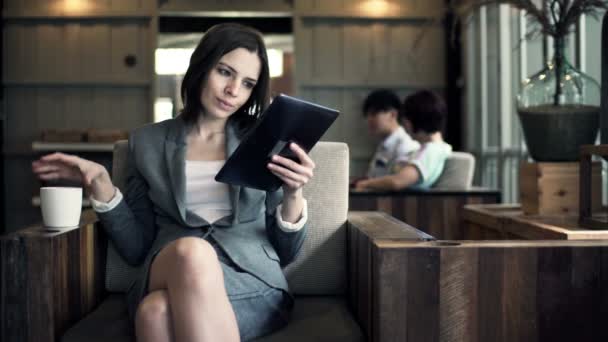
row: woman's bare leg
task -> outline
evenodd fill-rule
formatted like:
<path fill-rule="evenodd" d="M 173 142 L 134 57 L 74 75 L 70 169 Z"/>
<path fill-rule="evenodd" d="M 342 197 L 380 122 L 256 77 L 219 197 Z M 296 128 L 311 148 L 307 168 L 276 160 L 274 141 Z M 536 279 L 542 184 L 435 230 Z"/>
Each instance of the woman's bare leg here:
<path fill-rule="evenodd" d="M 226 292 L 224 285 L 223 273 L 214 248 L 207 241 L 197 238 L 182 238 L 171 243 L 161 250 L 152 263 L 149 282 L 149 292 L 167 289 L 175 340 L 182 342 L 224 341 L 228 342 L 240 340 L 237 322 Z"/>
<path fill-rule="evenodd" d="M 166 290 L 156 290 L 149 293 L 142 301 L 138 307 L 135 319 L 135 328 L 136 338 L 138 342 L 170 342 L 174 341 L 170 313 L 168 294 Z"/>

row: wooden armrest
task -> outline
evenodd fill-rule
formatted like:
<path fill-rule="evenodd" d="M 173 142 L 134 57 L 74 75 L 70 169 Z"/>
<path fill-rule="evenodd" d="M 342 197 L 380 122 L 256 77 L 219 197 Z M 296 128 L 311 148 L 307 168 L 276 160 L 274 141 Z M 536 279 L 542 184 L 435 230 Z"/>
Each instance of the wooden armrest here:
<path fill-rule="evenodd" d="M 376 268 L 373 253 L 375 241 L 380 240 L 407 241 L 431 241 L 435 238 L 383 212 L 375 211 L 349 211 L 348 216 L 348 234 L 349 300 L 351 307 L 369 340 L 372 335 L 372 321 L 374 297 L 372 280 L 372 275 Z"/>
<path fill-rule="evenodd" d="M 362 229 L 349 230 L 351 285 L 350 294 L 355 314 L 365 331 L 369 341 L 583 341 L 608 341 L 608 331 L 605 327 L 608 315 L 608 240 L 581 241 L 419 241 L 394 238 L 372 238 L 374 234 L 365 235 Z"/>
<path fill-rule="evenodd" d="M 3 301 L 0 308 L 1 328 L 0 340 L 7 341 L 55 342 L 65 330 L 94 308 L 101 300 L 104 290 L 103 286 L 106 243 L 93 211 L 84 211 L 78 227 L 67 229 L 44 228 L 40 225 L 31 227 L 0 237 L 0 253 L 1 257 L 0 280 Z"/>

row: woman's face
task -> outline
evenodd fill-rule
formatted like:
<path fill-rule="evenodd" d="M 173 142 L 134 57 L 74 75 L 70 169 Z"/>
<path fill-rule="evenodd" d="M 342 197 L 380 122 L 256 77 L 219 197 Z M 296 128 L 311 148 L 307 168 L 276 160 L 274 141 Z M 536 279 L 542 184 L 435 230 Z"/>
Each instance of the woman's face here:
<path fill-rule="evenodd" d="M 222 119 L 226 119 L 247 102 L 259 77 L 261 69 L 261 61 L 256 52 L 251 52 L 244 48 L 238 48 L 221 57 L 217 65 L 210 70 L 206 82 L 202 89 L 200 98 L 201 104 L 204 109 L 204 115 L 211 118 Z"/>

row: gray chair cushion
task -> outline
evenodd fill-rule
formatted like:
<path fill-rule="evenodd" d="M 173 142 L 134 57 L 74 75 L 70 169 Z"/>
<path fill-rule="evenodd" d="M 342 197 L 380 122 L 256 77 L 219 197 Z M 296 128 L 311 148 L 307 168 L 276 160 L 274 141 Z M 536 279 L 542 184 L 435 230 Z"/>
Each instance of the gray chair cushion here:
<path fill-rule="evenodd" d="M 271 335 L 255 340 L 259 342 L 281 342 L 285 341 L 296 342 L 321 341 L 333 342 L 346 341 L 350 342 L 365 341 L 361 330 L 350 313 L 344 300 L 340 297 L 297 297 L 290 323 L 283 329 Z M 94 311 L 67 331 L 61 338 L 60 342 L 131 342 L 135 341 L 128 318 L 124 296 L 115 294 L 110 296 Z"/>
<path fill-rule="evenodd" d="M 465 152 L 452 152 L 452 153 L 445 163 L 444 169 L 439 178 L 433 186 L 434 188 L 445 189 L 466 189 L 470 188 L 472 184 L 475 166 L 475 158 L 472 154 Z"/>
<path fill-rule="evenodd" d="M 349 311 L 346 302 L 340 297 L 307 297 L 297 297 L 291 319 L 287 327 L 268 336 L 257 339 L 256 342 L 307 342 L 311 341 L 322 342 L 361 342 L 366 340 L 360 328 L 355 321 L 353 316 Z"/>
<path fill-rule="evenodd" d="M 349 152 L 346 143 L 319 142 L 310 154 L 317 166 L 312 180 L 303 190 L 309 206 L 309 229 L 307 238 L 297 259 L 285 269 L 290 288 L 294 294 L 313 295 L 344 294 L 346 286 L 346 232 L 345 225 L 348 208 L 348 192 Z M 124 262 L 110 242 L 108 246 L 106 269 L 106 289 L 111 292 L 125 292 L 133 282 L 131 275 L 138 274 L 135 269 Z M 112 175 L 114 184 L 122 190 L 126 181 L 126 162 L 128 154 L 128 146 L 126 141 L 120 141 L 115 144 Z"/>
<path fill-rule="evenodd" d="M 346 228 L 345 223 L 347 218 L 348 204 L 349 153 L 347 145 L 343 143 L 327 142 L 319 142 L 309 154 L 316 164 L 314 178 L 304 187 L 304 197 L 308 200 L 309 212 L 309 220 L 307 236 L 301 251 L 296 260 L 285 269 L 290 288 L 294 294 L 311 295 L 318 295 L 345 294 L 346 284 Z"/>

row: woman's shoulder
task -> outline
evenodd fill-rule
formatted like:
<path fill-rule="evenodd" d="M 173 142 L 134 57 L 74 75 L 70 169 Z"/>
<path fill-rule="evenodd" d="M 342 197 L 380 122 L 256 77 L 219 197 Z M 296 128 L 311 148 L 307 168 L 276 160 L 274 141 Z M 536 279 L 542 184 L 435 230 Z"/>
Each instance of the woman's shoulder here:
<path fill-rule="evenodd" d="M 142 139 L 151 140 L 164 140 L 164 138 L 180 124 L 181 118 L 177 117 L 159 122 L 146 124 L 135 129 L 131 133 L 130 139 L 138 140 Z"/>

